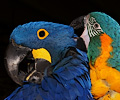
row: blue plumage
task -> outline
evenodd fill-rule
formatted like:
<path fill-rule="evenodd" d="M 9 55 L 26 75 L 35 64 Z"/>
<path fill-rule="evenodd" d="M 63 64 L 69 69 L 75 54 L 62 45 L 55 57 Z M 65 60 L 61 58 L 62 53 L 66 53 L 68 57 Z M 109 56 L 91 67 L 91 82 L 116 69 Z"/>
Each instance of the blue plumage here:
<path fill-rule="evenodd" d="M 41 82 L 41 84 L 39 84 L 24 82 L 24 85 L 23 85 L 19 87 L 9 96 L 4 100 L 92 100 L 92 95 L 90 94 L 91 82 L 90 84 L 89 70 L 88 61 L 86 53 L 81 51 L 76 48 L 76 43 L 73 38 L 75 35 L 72 27 L 65 25 L 61 24 L 57 24 L 49 22 L 30 22 L 32 23 L 25 24 L 21 26 L 18 26 L 12 33 L 9 40 L 13 39 L 17 45 L 21 45 L 32 49 L 36 49 L 43 48 L 47 49 L 50 53 L 52 60 L 51 66 L 48 67 L 54 67 L 50 76 L 46 74 Z M 39 40 L 37 37 L 36 33 L 38 29 L 39 29 L 42 28 L 46 29 L 49 33 L 48 37 L 43 40 Z M 71 49 L 72 53 L 68 54 Z"/>
<path fill-rule="evenodd" d="M 49 77 L 50 76 L 45 76 L 41 84 L 42 85 L 39 85 L 31 83 L 27 84 L 27 83 L 21 87 L 20 87 L 17 89 L 7 98 L 5 100 L 25 100 L 61 100 L 81 100 L 81 99 L 78 98 L 82 98 L 82 100 L 87 100 L 92 100 L 92 96 L 90 94 L 90 90 L 91 86 L 90 83 L 90 79 L 87 75 L 89 74 L 87 69 L 89 68 L 88 63 L 87 65 L 88 60 L 84 61 L 86 60 L 81 61 L 81 59 L 87 59 L 86 56 L 85 52 L 79 51 L 80 52 L 73 57 L 71 56 L 66 57 L 59 63 L 57 65 L 58 68 L 55 67 L 54 71 L 53 72 L 53 78 Z M 67 59 L 68 61 L 69 62 L 60 63 L 64 61 L 64 59 Z M 75 62 L 74 63 L 74 59 L 79 60 Z M 75 64 L 76 66 L 73 65 Z M 68 65 L 70 66 L 65 66 Z M 80 71 L 81 70 L 83 71 Z M 85 98 L 87 99 L 84 99 Z"/>

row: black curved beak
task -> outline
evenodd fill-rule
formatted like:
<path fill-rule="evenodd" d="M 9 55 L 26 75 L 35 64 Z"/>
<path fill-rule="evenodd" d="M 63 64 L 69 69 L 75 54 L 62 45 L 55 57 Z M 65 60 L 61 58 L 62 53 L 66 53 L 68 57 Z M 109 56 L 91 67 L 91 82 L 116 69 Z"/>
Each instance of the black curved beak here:
<path fill-rule="evenodd" d="M 77 18 L 71 22 L 70 26 L 74 28 L 75 33 L 80 37 L 82 34 L 84 30 L 84 19 L 85 15 L 81 16 Z"/>
<path fill-rule="evenodd" d="M 85 16 L 81 16 L 77 18 L 71 22 L 70 26 L 74 28 L 75 34 L 76 34 L 80 37 L 78 38 L 77 41 L 77 48 L 83 51 L 87 52 L 87 47 L 86 49 L 85 41 L 83 40 L 84 39 L 79 36 L 81 36 L 84 31 L 85 27 L 85 22 L 84 24 L 85 20 L 85 17 L 87 16 L 83 15 Z"/>
<path fill-rule="evenodd" d="M 6 53 L 6 55 L 4 59 L 5 59 L 5 63 L 7 71 L 10 77 L 18 84 L 22 85 L 24 79 L 26 75 L 26 73 L 19 72 L 19 65 L 26 56 L 29 51 L 31 51 L 31 49 L 24 47 L 16 45 L 13 41 L 8 45 L 8 47 Z"/>
<path fill-rule="evenodd" d="M 34 59 L 33 55 L 32 54 L 32 49 L 18 45 L 13 41 L 11 41 L 10 44 L 9 44 L 7 49 L 5 59 L 4 57 L 6 69 L 9 75 L 12 79 L 15 82 L 20 85 L 22 85 L 24 81 L 36 83 L 40 83 L 44 75 L 44 73 L 45 69 L 51 65 L 51 63 L 44 59 Z"/>

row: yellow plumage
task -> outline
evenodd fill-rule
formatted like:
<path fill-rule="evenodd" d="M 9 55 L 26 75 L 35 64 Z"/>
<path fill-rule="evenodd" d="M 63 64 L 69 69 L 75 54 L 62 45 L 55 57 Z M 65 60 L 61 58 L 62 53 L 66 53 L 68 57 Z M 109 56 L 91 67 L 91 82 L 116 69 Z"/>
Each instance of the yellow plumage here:
<path fill-rule="evenodd" d="M 93 95 L 95 99 L 102 100 L 120 100 L 120 72 L 117 70 L 109 66 L 108 67 L 107 60 L 112 57 L 110 54 L 110 52 L 114 49 L 111 46 L 112 40 L 108 35 L 104 33 L 104 34 L 100 36 L 101 44 L 101 52 L 100 56 L 96 59 L 95 64 L 92 66 L 90 61 L 90 73 L 91 81 L 92 85 L 91 92 Z M 110 92 L 111 91 L 113 92 Z"/>
<path fill-rule="evenodd" d="M 99 100 L 120 100 L 120 93 L 118 93 L 116 92 L 111 90 L 110 92 L 109 92 L 104 96 L 98 99 Z"/>
<path fill-rule="evenodd" d="M 105 95 L 109 90 L 109 86 L 107 86 L 105 82 L 103 80 L 99 79 L 100 80 L 96 80 L 92 85 L 91 92 L 94 96 L 95 99 L 96 97 L 96 99 Z"/>

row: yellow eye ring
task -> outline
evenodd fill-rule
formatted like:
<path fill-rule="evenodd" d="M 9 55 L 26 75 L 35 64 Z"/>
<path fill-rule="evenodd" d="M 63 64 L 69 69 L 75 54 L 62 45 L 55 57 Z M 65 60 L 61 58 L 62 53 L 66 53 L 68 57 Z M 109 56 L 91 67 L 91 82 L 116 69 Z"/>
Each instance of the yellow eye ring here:
<path fill-rule="evenodd" d="M 39 39 L 44 39 L 50 34 L 44 29 L 40 29 L 37 31 L 37 35 Z"/>

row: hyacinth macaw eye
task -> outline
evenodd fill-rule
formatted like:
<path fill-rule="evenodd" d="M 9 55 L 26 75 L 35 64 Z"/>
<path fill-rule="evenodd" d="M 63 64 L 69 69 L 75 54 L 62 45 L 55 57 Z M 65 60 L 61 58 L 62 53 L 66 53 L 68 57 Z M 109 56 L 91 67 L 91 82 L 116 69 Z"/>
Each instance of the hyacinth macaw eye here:
<path fill-rule="evenodd" d="M 44 29 L 40 29 L 37 31 L 37 35 L 39 39 L 44 39 L 49 35 L 48 31 L 47 31 Z"/>

